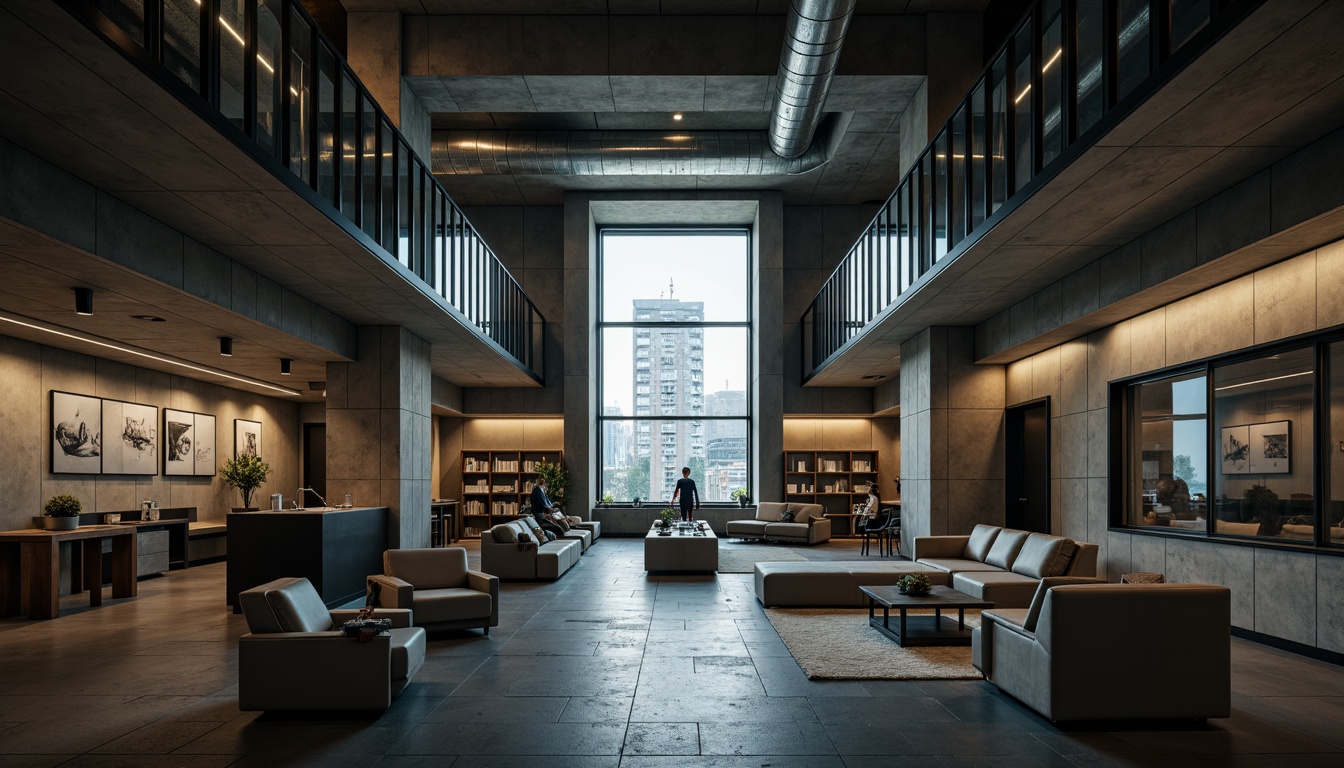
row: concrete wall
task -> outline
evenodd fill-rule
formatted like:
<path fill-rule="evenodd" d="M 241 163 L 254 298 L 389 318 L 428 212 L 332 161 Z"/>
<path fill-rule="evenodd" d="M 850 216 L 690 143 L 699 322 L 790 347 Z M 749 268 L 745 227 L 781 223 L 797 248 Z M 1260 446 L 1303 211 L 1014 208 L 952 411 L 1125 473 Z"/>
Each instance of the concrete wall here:
<path fill-rule="evenodd" d="M 197 507 L 198 519 L 222 522 L 231 507 L 242 506 L 238 491 L 228 488 L 219 474 L 213 477 L 74 475 L 50 473 L 52 444 L 51 436 L 50 391 L 56 390 L 210 414 L 216 417 L 216 455 L 219 466 L 233 455 L 234 419 L 248 419 L 263 423 L 262 457 L 273 467 L 269 481 L 254 493 L 254 505 L 263 504 L 270 493 L 279 492 L 291 498 L 299 484 L 298 403 L 240 391 L 0 335 L 0 449 L 0 499 L 0 530 L 28 528 L 46 500 L 57 494 L 72 494 L 81 501 L 86 512 L 137 510 L 142 499 L 156 499 L 162 507 Z M 157 429 L 163 429 L 161 409 Z M 105 441 L 112 439 L 105 427 Z"/>
<path fill-rule="evenodd" d="M 880 498 L 885 501 L 897 501 L 902 497 L 895 487 L 901 472 L 900 455 L 901 443 L 899 418 L 893 417 L 869 418 L 784 418 L 784 451 L 809 451 L 824 450 L 851 451 L 874 450 L 879 452 L 877 466 Z M 775 457 L 782 462 L 782 457 Z"/>
<path fill-rule="evenodd" d="M 1232 588 L 1232 621 L 1235 626 L 1335 652 L 1344 652 L 1344 558 L 1109 530 L 1107 384 L 1113 380 L 1344 324 L 1344 244 L 1341 240 L 1011 363 L 1007 368 L 1007 403 L 1011 405 L 1047 395 L 1052 398 L 1052 441 L 1056 490 L 1052 509 L 1060 534 L 1098 543 L 1102 573 L 1113 580 L 1130 571 L 1164 572 L 1169 581 L 1217 583 Z M 1329 445 L 1336 445 L 1344 434 L 1331 434 Z"/>

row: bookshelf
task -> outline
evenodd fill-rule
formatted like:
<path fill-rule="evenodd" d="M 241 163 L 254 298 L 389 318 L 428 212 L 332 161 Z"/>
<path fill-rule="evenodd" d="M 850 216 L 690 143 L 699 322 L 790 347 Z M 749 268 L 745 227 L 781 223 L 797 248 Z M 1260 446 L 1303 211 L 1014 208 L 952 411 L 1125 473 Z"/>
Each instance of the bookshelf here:
<path fill-rule="evenodd" d="M 832 518 L 835 536 L 853 536 L 853 504 L 866 502 L 868 484 L 877 481 L 878 451 L 872 450 L 848 451 L 805 451 L 791 450 L 784 453 L 785 502 L 822 504 L 825 513 Z"/>
<path fill-rule="evenodd" d="M 557 464 L 562 462 L 563 451 L 475 450 L 463 450 L 462 455 L 462 469 L 461 538 L 479 538 L 481 532 L 497 524 L 520 517 L 522 508 L 526 506 L 536 478 L 535 465 L 543 460 Z"/>

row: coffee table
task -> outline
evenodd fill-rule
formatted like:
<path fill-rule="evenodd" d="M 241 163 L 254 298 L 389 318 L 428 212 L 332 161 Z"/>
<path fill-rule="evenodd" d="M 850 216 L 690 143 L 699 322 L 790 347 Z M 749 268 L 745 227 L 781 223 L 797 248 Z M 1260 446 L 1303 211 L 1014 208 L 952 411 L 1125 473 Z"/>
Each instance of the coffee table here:
<path fill-rule="evenodd" d="M 718 538 L 706 523 L 704 529 L 678 530 L 675 526 L 670 535 L 660 536 L 656 526 L 649 531 L 644 540 L 644 563 L 646 571 L 716 571 L 718 566 Z"/>
<path fill-rule="evenodd" d="M 971 645 L 971 631 L 965 628 L 964 609 L 990 609 L 995 605 L 945 586 L 934 586 L 927 596 L 914 596 L 903 594 L 894 586 L 861 586 L 859 590 L 869 598 L 869 624 L 902 646 Z M 906 616 L 909 609 L 931 609 L 935 612 L 933 616 Z M 894 630 L 890 625 L 889 615 L 892 608 L 899 610 L 898 625 Z M 957 609 L 956 622 L 942 616 L 942 610 Z M 882 615 L 880 619 L 875 616 L 875 608 L 882 606 Z"/>

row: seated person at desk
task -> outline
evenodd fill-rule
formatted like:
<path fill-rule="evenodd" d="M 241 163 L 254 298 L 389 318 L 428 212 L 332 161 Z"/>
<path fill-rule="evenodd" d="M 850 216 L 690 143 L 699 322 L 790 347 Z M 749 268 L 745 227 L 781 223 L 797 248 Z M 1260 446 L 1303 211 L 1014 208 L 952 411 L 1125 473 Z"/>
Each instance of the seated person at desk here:
<path fill-rule="evenodd" d="M 1161 478 L 1156 484 L 1156 497 L 1158 505 L 1169 507 L 1174 518 L 1179 519 L 1188 519 L 1192 517 L 1190 506 L 1190 492 L 1185 480 L 1178 477 L 1170 478 Z"/>
<path fill-rule="evenodd" d="M 870 525 L 875 525 L 879 509 L 880 501 L 877 495 L 877 487 L 875 482 L 868 486 L 867 491 L 868 495 L 863 505 L 857 513 L 854 522 L 854 532 L 861 533 L 868 529 Z"/>

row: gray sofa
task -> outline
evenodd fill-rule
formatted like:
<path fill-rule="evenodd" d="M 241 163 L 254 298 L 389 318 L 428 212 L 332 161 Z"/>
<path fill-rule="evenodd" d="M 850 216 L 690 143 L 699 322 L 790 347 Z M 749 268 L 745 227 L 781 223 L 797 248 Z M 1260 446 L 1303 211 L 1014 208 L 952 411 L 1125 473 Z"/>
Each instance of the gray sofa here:
<path fill-rule="evenodd" d="M 812 545 L 829 541 L 831 534 L 831 521 L 823 516 L 823 507 L 818 504 L 805 504 L 777 502 L 760 502 L 754 519 L 729 521 L 725 527 L 726 537 L 731 538 L 748 538 L 808 544 Z M 793 521 L 781 523 L 780 519 L 787 511 L 792 513 Z"/>
<path fill-rule="evenodd" d="M 481 534 L 481 571 L 501 578 L 522 580 L 557 579 L 575 565 L 581 556 L 583 545 L 579 539 L 561 539 L 538 545 L 536 530 L 528 525 L 530 518 L 499 524 Z M 520 542 L 520 534 L 526 534 L 529 542 Z"/>
<path fill-rule="evenodd" d="M 969 535 L 915 537 L 912 555 L 917 565 L 948 574 L 950 578 L 948 585 L 957 590 L 995 604 L 995 608 L 1025 608 L 1029 606 L 1042 578 L 1052 576 L 1095 577 L 1098 551 L 1097 544 L 1078 542 L 1065 538 L 980 524 Z"/>
<path fill-rule="evenodd" d="M 404 609 L 379 609 L 373 617 L 390 619 L 394 625 L 390 633 L 361 642 L 344 637 L 335 627 L 357 616 L 358 610 L 328 610 L 309 580 L 301 578 L 282 578 L 241 592 L 238 599 L 250 632 L 239 639 L 238 674 L 238 702 L 242 711 L 329 710 L 386 710 L 408 684 L 426 659 L 426 630 L 411 626 L 412 612 Z"/>
<path fill-rule="evenodd" d="M 1060 584 L 1058 579 L 1045 578 L 1027 609 L 984 610 L 980 627 L 972 631 L 973 663 L 999 688 L 1052 721 L 1143 719 L 1196 719 L 1230 716 L 1230 590 L 1220 586 L 1196 584 Z"/>

